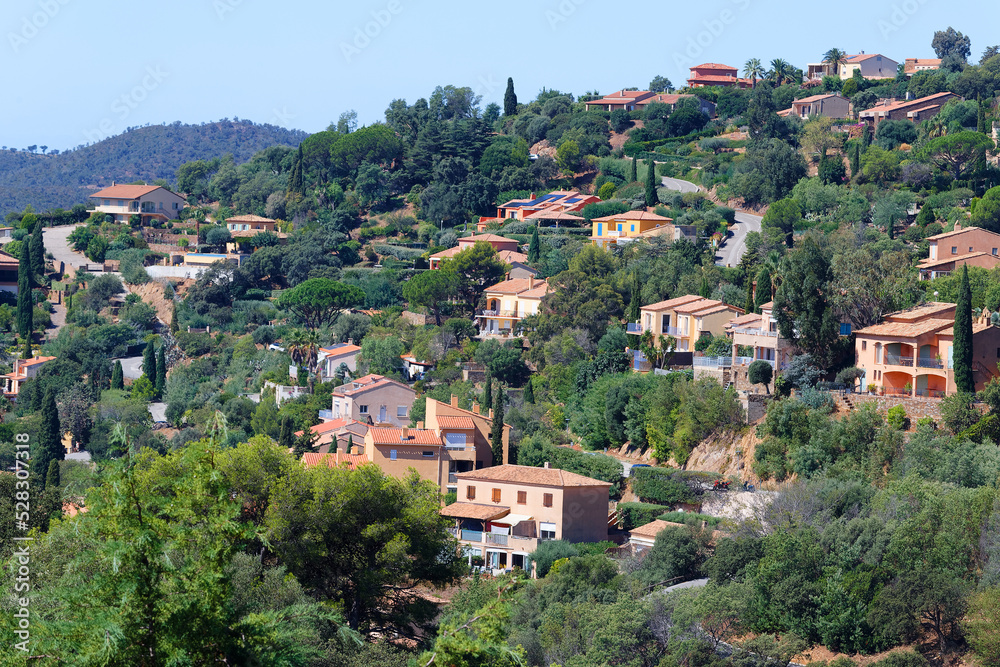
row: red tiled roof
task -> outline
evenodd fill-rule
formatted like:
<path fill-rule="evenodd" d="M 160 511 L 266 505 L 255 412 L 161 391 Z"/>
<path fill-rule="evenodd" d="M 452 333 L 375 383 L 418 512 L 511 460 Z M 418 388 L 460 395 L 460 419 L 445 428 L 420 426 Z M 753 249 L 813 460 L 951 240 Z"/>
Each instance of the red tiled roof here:
<path fill-rule="evenodd" d="M 439 428 L 444 429 L 451 429 L 470 430 L 475 428 L 474 420 L 469 417 L 443 416 L 439 416 L 437 420 Z"/>
<path fill-rule="evenodd" d="M 407 437 L 403 439 L 403 429 L 397 428 L 371 427 L 368 432 L 371 436 L 374 444 L 421 445 L 441 445 L 441 438 L 433 430 L 411 428 L 407 429 Z"/>
<path fill-rule="evenodd" d="M 689 69 L 694 70 L 707 69 L 724 70 L 728 70 L 737 71 L 737 68 L 723 64 L 717 63 L 704 63 L 693 67 Z"/>
<path fill-rule="evenodd" d="M 658 534 L 667 528 L 672 528 L 676 527 L 683 528 L 687 528 L 684 524 L 666 521 L 658 519 L 651 522 L 634 528 L 630 531 L 630 535 L 634 537 L 639 537 L 655 539 Z"/>
<path fill-rule="evenodd" d="M 459 242 L 473 242 L 483 241 L 491 243 L 496 242 L 513 243 L 517 243 L 516 239 L 512 239 L 493 234 L 485 233 L 487 234 L 482 234 L 463 237 L 458 239 Z"/>
<path fill-rule="evenodd" d="M 89 196 L 91 197 L 129 199 L 135 199 L 161 188 L 161 186 L 141 185 L 114 185 L 103 189 Z"/>
<path fill-rule="evenodd" d="M 685 296 L 678 297 L 644 306 L 642 306 L 640 310 L 658 311 L 673 308 L 685 304 L 701 300 L 703 297 L 695 295 L 683 295 Z"/>
<path fill-rule="evenodd" d="M 491 293 L 512 294 L 531 297 L 536 296 L 536 292 L 543 290 L 538 296 L 543 296 L 547 293 L 549 288 L 548 284 L 545 280 L 526 278 L 509 279 L 490 287 L 485 290 L 485 293 Z"/>
<path fill-rule="evenodd" d="M 355 423 L 362 424 L 362 422 L 348 418 L 341 418 L 323 422 L 310 427 L 310 431 L 315 434 L 321 435 L 342 429 L 347 426 Z M 294 434 L 301 437 L 303 431 L 299 431 Z"/>
<path fill-rule="evenodd" d="M 956 309 L 956 305 L 952 303 L 940 302 L 928 302 L 918 306 L 886 315 L 885 319 L 889 321 L 899 321 L 910 322 L 937 316 L 948 313 L 948 317 L 953 317 L 952 312 Z"/>
<path fill-rule="evenodd" d="M 346 465 L 349 469 L 353 470 L 362 465 L 369 463 L 367 456 L 363 454 L 350 454 L 339 452 L 335 453 L 319 453 L 307 452 L 302 455 L 302 463 L 307 467 L 312 467 L 324 465 L 331 468 L 337 467 L 341 465 Z"/>
<path fill-rule="evenodd" d="M 962 261 L 981 256 L 985 256 L 993 258 L 998 263 L 1000 263 L 1000 256 L 990 254 L 985 252 L 979 251 L 936 260 L 927 259 L 921 260 L 918 264 L 918 269 L 927 269 L 943 265 Z"/>
<path fill-rule="evenodd" d="M 742 81 L 735 76 L 715 75 L 702 75 L 700 74 L 691 76 L 688 80 L 689 83 L 708 82 L 712 82 L 729 83 Z"/>
<path fill-rule="evenodd" d="M 917 321 L 895 322 L 885 322 L 855 331 L 856 335 L 865 336 L 882 336 L 908 338 L 914 338 L 925 334 L 953 328 L 954 324 L 953 320 L 931 318 Z"/>
<path fill-rule="evenodd" d="M 620 220 L 629 221 L 645 221 L 668 222 L 672 222 L 673 219 L 645 211 L 625 211 L 627 212 L 592 219 L 592 222 L 616 221 Z"/>
<path fill-rule="evenodd" d="M 845 57 L 845 62 L 850 63 L 859 63 L 877 56 L 882 54 L 857 54 Z"/>
<path fill-rule="evenodd" d="M 533 484 L 555 487 L 572 487 L 601 486 L 610 487 L 610 483 L 590 478 L 585 476 L 554 468 L 543 468 L 506 464 L 457 474 L 458 478 L 464 480 L 481 480 Z"/>
<path fill-rule="evenodd" d="M 841 95 L 833 93 L 828 93 L 824 94 L 819 94 L 796 100 L 793 100 L 792 105 L 798 105 L 804 104 L 831 98 L 836 98 L 845 99 Z"/>
<path fill-rule="evenodd" d="M 486 505 L 472 503 L 456 502 L 441 509 L 440 514 L 447 517 L 476 519 L 486 521 L 495 520 L 503 517 L 510 513 L 510 507 Z"/>
<path fill-rule="evenodd" d="M 225 220 L 225 224 L 232 223 L 276 223 L 276 220 L 251 214 L 246 214 L 244 215 L 234 216 L 230 217 Z"/>
<path fill-rule="evenodd" d="M 7 265 L 18 266 L 19 262 L 18 258 L 13 256 L 6 252 L 0 251 L 0 266 Z"/>
<path fill-rule="evenodd" d="M 355 354 L 361 351 L 360 346 L 349 344 L 345 344 L 340 346 L 328 348 L 320 348 L 320 351 L 326 353 L 326 357 L 335 357 L 347 354 Z"/>
<path fill-rule="evenodd" d="M 961 97 L 949 92 L 943 92 L 917 99 L 909 100 L 899 100 L 886 104 L 878 105 L 867 110 L 860 112 L 859 116 L 870 117 L 874 117 L 878 115 L 911 107 L 923 109 L 929 106 L 933 106 L 933 103 L 941 102 L 944 98 Z"/>

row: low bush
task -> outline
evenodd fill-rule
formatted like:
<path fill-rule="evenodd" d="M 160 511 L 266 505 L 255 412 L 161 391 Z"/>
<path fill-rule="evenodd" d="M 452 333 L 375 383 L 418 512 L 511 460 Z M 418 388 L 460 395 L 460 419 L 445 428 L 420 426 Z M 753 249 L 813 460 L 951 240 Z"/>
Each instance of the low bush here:
<path fill-rule="evenodd" d="M 662 505 L 636 502 L 627 502 L 618 504 L 619 520 L 623 530 L 631 530 L 639 526 L 647 524 L 664 514 L 664 509 Z"/>
<path fill-rule="evenodd" d="M 633 480 L 632 487 L 634 493 L 644 502 L 650 502 L 662 505 L 673 505 L 678 503 L 691 502 L 694 498 L 694 494 L 688 483 L 679 475 L 670 471 L 656 468 L 633 468 L 632 475 Z"/>

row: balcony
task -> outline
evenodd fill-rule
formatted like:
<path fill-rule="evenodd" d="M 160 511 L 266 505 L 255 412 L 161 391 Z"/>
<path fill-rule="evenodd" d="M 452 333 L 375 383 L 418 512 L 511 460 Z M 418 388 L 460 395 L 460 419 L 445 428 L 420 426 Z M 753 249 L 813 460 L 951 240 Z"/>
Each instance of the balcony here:
<path fill-rule="evenodd" d="M 944 368 L 944 364 L 943 360 L 939 359 L 921 358 L 917 358 L 917 365 L 919 368 L 942 369 Z"/>
<path fill-rule="evenodd" d="M 688 333 L 676 327 L 666 326 L 662 328 L 661 334 L 664 335 L 686 337 Z"/>
<path fill-rule="evenodd" d="M 912 368 L 914 365 L 914 357 L 910 356 L 904 356 L 887 353 L 885 355 L 885 364 L 895 366 L 903 366 Z"/>
<path fill-rule="evenodd" d="M 509 536 L 505 534 L 486 533 L 486 544 L 501 546 L 507 546 Z"/>
<path fill-rule="evenodd" d="M 464 541 L 475 542 L 482 542 L 484 533 L 482 531 L 478 531 L 462 529 L 460 533 L 460 539 Z"/>
<path fill-rule="evenodd" d="M 643 327 L 638 323 L 629 323 L 626 330 L 628 334 L 643 334 Z"/>
<path fill-rule="evenodd" d="M 756 328 L 758 329 L 744 328 L 733 329 L 733 333 L 754 336 L 760 336 L 772 338 L 777 338 L 779 335 L 777 331 L 772 331 Z"/>
<path fill-rule="evenodd" d="M 698 367 L 710 367 L 714 368 L 725 367 L 730 367 L 732 364 L 732 357 L 694 357 L 693 362 L 693 366 Z"/>
<path fill-rule="evenodd" d="M 456 485 L 457 483 L 457 477 L 456 473 L 449 473 L 448 476 L 448 484 L 451 485 Z"/>
<path fill-rule="evenodd" d="M 480 310 L 476 317 L 491 318 L 497 318 L 520 319 L 526 315 L 516 310 Z"/>

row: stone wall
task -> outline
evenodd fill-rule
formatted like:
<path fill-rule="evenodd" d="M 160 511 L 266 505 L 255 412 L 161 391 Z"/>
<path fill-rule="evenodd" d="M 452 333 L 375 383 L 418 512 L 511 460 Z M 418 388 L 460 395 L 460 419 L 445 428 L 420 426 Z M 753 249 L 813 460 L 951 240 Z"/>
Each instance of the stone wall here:
<path fill-rule="evenodd" d="M 839 411 L 855 410 L 866 404 L 874 403 L 877 410 L 883 414 L 896 405 L 902 405 L 912 422 L 928 416 L 938 422 L 941 421 L 941 400 L 932 398 L 897 397 L 891 396 L 879 396 L 868 394 L 842 394 L 834 391 L 831 395 Z"/>

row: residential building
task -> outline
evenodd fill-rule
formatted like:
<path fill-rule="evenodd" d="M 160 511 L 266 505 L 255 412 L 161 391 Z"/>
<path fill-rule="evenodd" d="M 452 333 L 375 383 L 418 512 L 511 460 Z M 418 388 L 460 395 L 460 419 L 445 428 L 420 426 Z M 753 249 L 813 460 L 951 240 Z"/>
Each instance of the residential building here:
<path fill-rule="evenodd" d="M 402 375 L 409 381 L 414 381 L 422 379 L 427 371 L 433 370 L 435 364 L 432 362 L 418 360 L 411 354 L 401 354 L 402 364 Z"/>
<path fill-rule="evenodd" d="M 933 58 L 935 59 L 906 58 L 904 62 L 904 72 L 908 78 L 919 71 L 926 71 L 939 70 L 941 63 L 941 59 Z"/>
<path fill-rule="evenodd" d="M 341 364 L 345 365 L 350 374 L 357 373 L 357 360 L 362 349 L 351 341 L 341 343 L 319 349 L 318 358 L 320 374 L 324 382 L 330 381 L 337 377 L 337 372 Z"/>
<path fill-rule="evenodd" d="M 510 279 L 526 279 L 529 277 L 538 277 L 539 271 L 521 262 L 513 262 L 510 264 L 511 268 L 507 275 Z"/>
<path fill-rule="evenodd" d="M 881 394 L 918 397 L 938 397 L 955 393 L 953 350 L 954 338 L 953 334 L 956 305 L 950 303 L 930 302 L 919 306 L 887 315 L 882 323 L 856 331 L 856 366 L 866 371 L 862 381 L 862 390 L 877 388 Z M 973 369 L 976 391 L 980 390 L 997 375 L 997 365 L 1000 360 L 1000 328 L 989 323 L 991 314 L 987 311 L 973 322 Z"/>
<path fill-rule="evenodd" d="M 638 108 L 638 103 L 646 99 L 656 95 L 650 91 L 628 90 L 623 89 L 604 96 L 603 98 L 592 100 L 585 102 L 585 107 L 587 111 L 598 110 L 611 112 L 618 110 L 633 111 Z"/>
<path fill-rule="evenodd" d="M 227 230 L 229 231 L 233 241 L 227 244 L 227 251 L 234 253 L 251 253 L 256 249 L 251 246 L 251 239 L 260 233 L 269 232 L 275 235 L 281 243 L 286 243 L 288 234 L 278 231 L 276 220 L 255 215 L 241 215 L 227 218 L 225 222 Z"/>
<path fill-rule="evenodd" d="M 675 109 L 677 104 L 682 100 L 694 100 L 697 104 L 700 111 L 711 118 L 715 116 L 716 104 L 691 94 L 670 94 L 664 93 L 645 98 L 637 103 L 638 110 L 644 110 L 649 104 L 658 103 L 664 104 L 669 107 L 671 112 Z"/>
<path fill-rule="evenodd" d="M 270 381 L 265 381 L 264 388 L 273 391 L 276 405 L 280 406 L 284 402 L 309 394 L 309 388 L 295 385 L 283 385 Z"/>
<path fill-rule="evenodd" d="M 838 74 L 843 81 L 852 78 L 856 70 L 860 70 L 861 75 L 866 79 L 888 79 L 895 78 L 898 69 L 899 63 L 880 54 L 867 54 L 863 52 L 859 54 L 849 56 L 839 64 Z"/>
<path fill-rule="evenodd" d="M 310 427 L 310 431 L 317 437 L 314 447 L 321 453 L 336 451 L 347 452 L 349 443 L 353 440 L 356 446 L 363 444 L 365 436 L 369 428 L 367 423 L 345 418 L 341 418 L 322 422 Z M 300 437 L 304 431 L 295 432 L 296 437 Z"/>
<path fill-rule="evenodd" d="M 527 256 L 520 252 L 519 244 L 516 240 L 492 234 L 478 234 L 458 239 L 458 245 L 440 252 L 430 255 L 429 260 L 431 270 L 440 269 L 441 262 L 453 257 L 460 252 L 472 247 L 478 242 L 489 243 L 495 250 L 499 259 L 508 264 L 515 262 L 527 263 Z"/>
<path fill-rule="evenodd" d="M 372 425 L 401 427 L 410 424 L 410 411 L 416 394 L 414 390 L 402 383 L 379 375 L 371 374 L 351 381 L 334 389 L 332 393 L 332 407 L 333 419 L 348 418 Z"/>
<path fill-rule="evenodd" d="M 778 325 L 773 313 L 773 301 L 762 305 L 760 314 L 746 314 L 730 321 L 726 327 L 727 331 L 731 334 L 733 343 L 733 353 L 730 361 L 732 365 L 748 365 L 756 360 L 766 360 L 778 370 L 784 368 L 792 355 L 793 344 L 780 336 Z M 738 356 L 739 347 L 752 347 L 752 354 L 748 357 Z"/>
<path fill-rule="evenodd" d="M 825 62 L 819 63 L 808 63 L 804 77 L 806 81 L 820 81 L 825 76 L 838 76 L 837 69 L 831 63 Z"/>
<path fill-rule="evenodd" d="M 582 211 L 586 205 L 602 201 L 597 196 L 582 194 L 577 191 L 555 191 L 537 197 L 533 192 L 528 199 L 511 200 L 497 207 L 496 218 L 481 218 L 477 224 L 477 230 L 484 231 L 490 224 L 497 224 L 512 219 L 538 222 L 540 224 L 546 222 L 570 224 L 579 224 L 584 219 L 571 213 Z"/>
<path fill-rule="evenodd" d="M 960 223 L 956 223 L 956 228 L 952 231 L 928 237 L 929 247 L 929 256 L 918 263 L 919 274 L 921 280 L 945 276 L 965 265 L 990 269 L 1000 264 L 1000 235 L 979 227 L 962 227 Z"/>
<path fill-rule="evenodd" d="M 692 225 L 674 225 L 672 219 L 645 211 L 627 211 L 627 212 L 592 219 L 592 235 L 590 239 L 597 247 L 610 248 L 639 239 L 661 236 L 672 241 L 696 238 L 696 228 Z"/>
<path fill-rule="evenodd" d="M 442 508 L 441 514 L 455 519 L 455 534 L 465 555 L 483 557 L 488 570 L 498 572 L 517 567 L 528 570 L 528 556 L 545 540 L 566 540 L 572 542 L 599 542 L 607 539 L 609 518 L 609 483 L 549 467 L 547 463 L 543 468 L 514 465 L 504 465 L 458 474 L 457 502 Z"/>
<path fill-rule="evenodd" d="M 656 538 L 662 531 L 668 528 L 687 528 L 684 524 L 656 519 L 649 523 L 633 528 L 629 533 L 629 544 L 632 548 L 633 552 L 640 555 L 646 552 L 654 546 Z"/>
<path fill-rule="evenodd" d="M 909 120 L 916 123 L 934 117 L 951 100 L 962 101 L 962 97 L 950 92 L 943 92 L 921 98 L 902 100 L 884 100 L 874 107 L 859 113 L 859 119 L 870 125 L 877 126 L 882 120 Z"/>
<path fill-rule="evenodd" d="M 484 290 L 486 309 L 478 312 L 476 317 L 479 321 L 480 335 L 498 335 L 505 336 L 513 333 L 518 323 L 524 318 L 539 313 L 542 298 L 551 290 L 546 280 L 537 279 L 532 275 L 527 278 L 509 279 Z"/>
<path fill-rule="evenodd" d="M 822 116 L 835 119 L 847 118 L 851 116 L 851 104 L 849 100 L 838 93 L 831 93 L 827 94 L 820 94 L 793 101 L 790 114 L 805 119 L 813 116 Z"/>
<path fill-rule="evenodd" d="M 184 266 L 202 267 L 207 267 L 217 262 L 225 262 L 239 266 L 243 258 L 240 254 L 228 253 L 185 253 L 183 256 L 183 262 Z"/>
<path fill-rule="evenodd" d="M 724 336 L 726 325 L 734 318 L 743 314 L 743 310 L 726 304 L 721 301 L 709 299 L 693 295 L 692 294 L 644 306 L 640 310 L 640 319 L 638 323 L 629 323 L 627 332 L 640 335 L 650 330 L 654 335 L 655 344 L 659 348 L 659 335 L 675 338 L 674 351 L 694 352 L 698 339 L 707 336 Z"/>
<path fill-rule="evenodd" d="M 18 258 L 0 250 L 0 291 L 18 293 L 18 278 L 19 262 Z"/>
<path fill-rule="evenodd" d="M 148 225 L 157 219 L 163 221 L 177 219 L 186 202 L 184 198 L 160 186 L 138 185 L 115 185 L 98 191 L 89 197 L 95 202 L 95 210 L 112 215 L 117 223 L 129 223 L 131 215 L 140 215 L 142 225 Z"/>
<path fill-rule="evenodd" d="M 3 380 L 3 392 L 5 397 L 14 400 L 19 393 L 22 386 L 26 381 L 36 378 L 40 369 L 48 362 L 57 358 L 53 356 L 42 356 L 29 359 L 14 359 L 12 372 L 0 376 Z"/>
<path fill-rule="evenodd" d="M 426 422 L 418 422 L 416 429 L 405 426 L 398 428 L 371 427 L 365 435 L 363 453 L 387 474 L 396 477 L 405 477 L 412 467 L 422 478 L 440 485 L 442 493 L 456 492 L 460 473 L 491 467 L 494 463 L 489 435 L 492 428 L 492 410 L 481 415 L 478 405 L 473 404 L 473 410 L 464 410 L 458 407 L 457 398 L 453 396 L 450 405 L 426 398 Z M 510 426 L 505 424 L 503 428 L 502 444 L 504 460 L 508 455 Z"/>
<path fill-rule="evenodd" d="M 687 83 L 689 87 L 694 88 L 718 86 L 730 87 L 751 88 L 752 82 L 748 79 L 738 77 L 738 68 L 718 63 L 704 63 L 691 68 Z"/>

